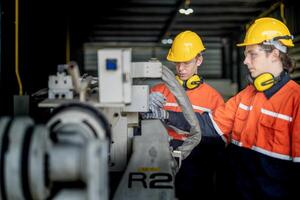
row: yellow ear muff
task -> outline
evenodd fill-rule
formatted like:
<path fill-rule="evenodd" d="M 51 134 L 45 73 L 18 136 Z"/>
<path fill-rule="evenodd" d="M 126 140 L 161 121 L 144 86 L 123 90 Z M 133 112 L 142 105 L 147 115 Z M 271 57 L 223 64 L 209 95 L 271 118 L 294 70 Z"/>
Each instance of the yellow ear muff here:
<path fill-rule="evenodd" d="M 180 77 L 176 75 L 176 78 L 180 85 L 181 85 L 185 88 L 183 89 L 193 89 L 199 86 L 202 82 L 202 80 L 200 76 L 196 74 L 194 75 L 188 79 L 189 80 L 184 81 L 179 78 Z"/>
<path fill-rule="evenodd" d="M 193 89 L 197 87 L 201 84 L 201 80 L 200 76 L 199 76 L 195 74 L 186 81 L 186 87 L 189 89 Z"/>
<path fill-rule="evenodd" d="M 261 92 L 266 90 L 270 88 L 274 85 L 276 81 L 274 77 L 271 73 L 264 73 L 260 75 L 253 80 L 253 84 L 257 91 Z"/>
<path fill-rule="evenodd" d="M 182 87 L 183 85 L 184 87 L 184 81 L 180 79 L 178 75 L 176 75 L 176 79 Z"/>

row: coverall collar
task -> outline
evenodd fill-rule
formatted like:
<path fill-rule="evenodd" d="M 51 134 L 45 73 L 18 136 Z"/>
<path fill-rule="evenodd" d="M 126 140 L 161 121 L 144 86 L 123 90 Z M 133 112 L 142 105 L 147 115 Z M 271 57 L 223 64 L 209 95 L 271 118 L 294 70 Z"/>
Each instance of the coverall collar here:
<path fill-rule="evenodd" d="M 269 89 L 265 91 L 264 92 L 265 96 L 269 99 L 278 91 L 290 80 L 290 77 L 286 71 L 282 71 L 280 75 L 278 76 L 280 77 L 278 82 L 273 86 Z"/>

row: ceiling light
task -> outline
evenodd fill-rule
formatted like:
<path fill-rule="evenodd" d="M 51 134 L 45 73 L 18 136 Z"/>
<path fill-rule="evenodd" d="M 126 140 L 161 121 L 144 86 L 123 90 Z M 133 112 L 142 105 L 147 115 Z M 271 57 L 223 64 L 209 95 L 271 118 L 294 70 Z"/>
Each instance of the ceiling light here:
<path fill-rule="evenodd" d="M 186 10 L 188 14 L 189 14 L 193 13 L 193 9 L 191 8 L 189 8 Z"/>
<path fill-rule="evenodd" d="M 179 10 L 180 15 L 181 14 L 185 14 L 185 12 L 186 10 L 182 8 L 180 9 Z"/>
<path fill-rule="evenodd" d="M 164 44 L 172 44 L 173 40 L 170 38 L 165 38 L 161 40 L 161 43 Z"/>
<path fill-rule="evenodd" d="M 167 39 L 162 39 L 161 42 L 163 44 L 167 44 Z"/>
<path fill-rule="evenodd" d="M 179 13 L 181 14 L 188 15 L 193 13 L 193 9 L 189 7 L 190 3 L 191 0 L 185 0 L 184 5 L 184 7 L 179 9 Z"/>

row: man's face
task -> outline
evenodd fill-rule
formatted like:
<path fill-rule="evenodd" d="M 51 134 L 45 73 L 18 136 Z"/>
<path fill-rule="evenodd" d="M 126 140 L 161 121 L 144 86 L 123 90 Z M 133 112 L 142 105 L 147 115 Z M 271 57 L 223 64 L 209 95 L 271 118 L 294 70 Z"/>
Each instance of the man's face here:
<path fill-rule="evenodd" d="M 254 78 L 263 73 L 267 72 L 272 73 L 272 59 L 270 55 L 266 52 L 258 45 L 248 45 L 250 46 L 246 46 L 244 53 L 245 57 L 244 62 L 245 65 L 247 65 L 249 72 L 253 78 Z"/>
<path fill-rule="evenodd" d="M 192 59 L 192 60 L 185 62 L 175 62 L 177 75 L 178 75 L 180 79 L 184 81 L 189 79 L 189 78 L 195 74 L 197 74 L 197 69 L 200 64 L 201 66 L 202 60 L 203 62 L 203 57 L 201 56 L 197 56 L 197 57 Z"/>

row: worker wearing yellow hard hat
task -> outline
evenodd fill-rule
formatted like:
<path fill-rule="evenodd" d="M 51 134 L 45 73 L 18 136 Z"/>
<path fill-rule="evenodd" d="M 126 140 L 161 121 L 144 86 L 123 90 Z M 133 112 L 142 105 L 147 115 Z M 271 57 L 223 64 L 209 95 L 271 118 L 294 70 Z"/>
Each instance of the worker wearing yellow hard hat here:
<path fill-rule="evenodd" d="M 289 47 L 293 47 L 294 45 L 292 40 L 293 38 L 285 24 L 284 24 L 280 21 L 273 18 L 262 18 L 257 20 L 250 26 L 250 27 L 247 32 L 243 43 L 239 44 L 236 45 L 239 46 L 244 46 L 265 43 L 269 41 L 279 41 L 282 45 L 283 46 Z"/>
<path fill-rule="evenodd" d="M 234 199 L 294 199 L 299 190 L 296 184 L 300 179 L 300 86 L 290 78 L 289 73 L 294 65 L 288 54 L 288 48 L 293 47 L 293 37 L 285 24 L 274 18 L 266 17 L 255 20 L 246 33 L 244 41 L 236 46 L 244 47 L 244 63 L 248 68 L 251 81 L 248 86 L 211 113 L 205 112 L 201 114 L 196 113 L 202 132 L 201 143 L 222 141 L 228 145 L 226 150 L 228 161 L 226 185 L 228 194 Z M 168 118 L 164 121 L 169 125 L 176 125 L 179 121 L 182 126 L 178 128 L 188 131 L 188 124 L 184 117 L 181 113 L 158 109 L 152 112 L 164 113 Z M 180 148 L 186 157 L 190 152 L 187 147 L 198 146 L 188 137 Z M 201 187 L 198 193 L 201 197 Z"/>
<path fill-rule="evenodd" d="M 194 32 L 190 31 L 184 31 L 177 35 L 171 47 L 167 56 L 167 60 L 173 62 L 184 62 L 189 61 L 196 57 L 197 55 L 205 50 L 205 48 L 200 37 Z"/>
<path fill-rule="evenodd" d="M 201 39 L 198 34 L 189 30 L 180 33 L 176 36 L 167 56 L 167 60 L 175 64 L 176 72 L 176 78 L 185 90 L 188 97 L 193 107 L 195 112 L 200 113 L 207 111 L 211 113 L 219 106 L 223 105 L 224 102 L 221 96 L 215 89 L 208 85 L 198 73 L 198 69 L 201 65 L 203 61 L 203 52 L 205 48 Z M 177 198 L 181 199 L 184 197 L 193 197 L 199 193 L 199 187 L 203 189 L 202 197 L 210 197 L 214 189 L 213 187 L 214 177 L 217 166 L 217 155 L 224 149 L 224 145 L 220 144 L 219 151 L 209 145 L 203 144 L 194 149 L 190 156 L 183 161 L 175 180 L 175 189 Z M 162 108 L 169 111 L 182 112 L 181 108 L 177 103 L 175 97 L 164 84 L 158 84 L 151 88 L 150 101 L 150 107 L 153 103 L 153 106 Z M 168 134 L 171 139 L 170 144 L 173 149 L 178 148 L 189 135 L 181 132 L 170 127 L 168 127 Z M 154 103 L 156 102 L 161 102 L 158 104 Z"/>
<path fill-rule="evenodd" d="M 237 45 L 237 46 L 251 46 L 261 44 L 263 48 L 271 50 L 274 48 L 278 49 L 282 59 L 283 63 L 291 62 L 286 53 L 288 47 L 293 47 L 294 45 L 292 40 L 293 38 L 285 24 L 280 21 L 273 18 L 262 18 L 257 20 L 256 20 L 248 30 L 245 37 L 244 42 Z M 274 75 L 274 68 L 272 65 L 264 66 L 254 71 L 255 66 L 250 63 L 248 66 L 250 65 L 249 70 L 254 87 L 259 91 L 263 91 L 268 89 L 272 87 L 276 81 L 276 79 L 280 77 L 277 71 Z M 291 71 L 291 65 L 283 66 L 286 71 Z M 247 64 L 250 59 L 245 59 L 244 63 Z M 247 47 L 245 52 L 251 51 L 253 50 L 247 50 Z M 281 68 L 276 70 L 278 71 L 282 71 Z M 277 78 L 273 76 L 277 76 Z"/>

